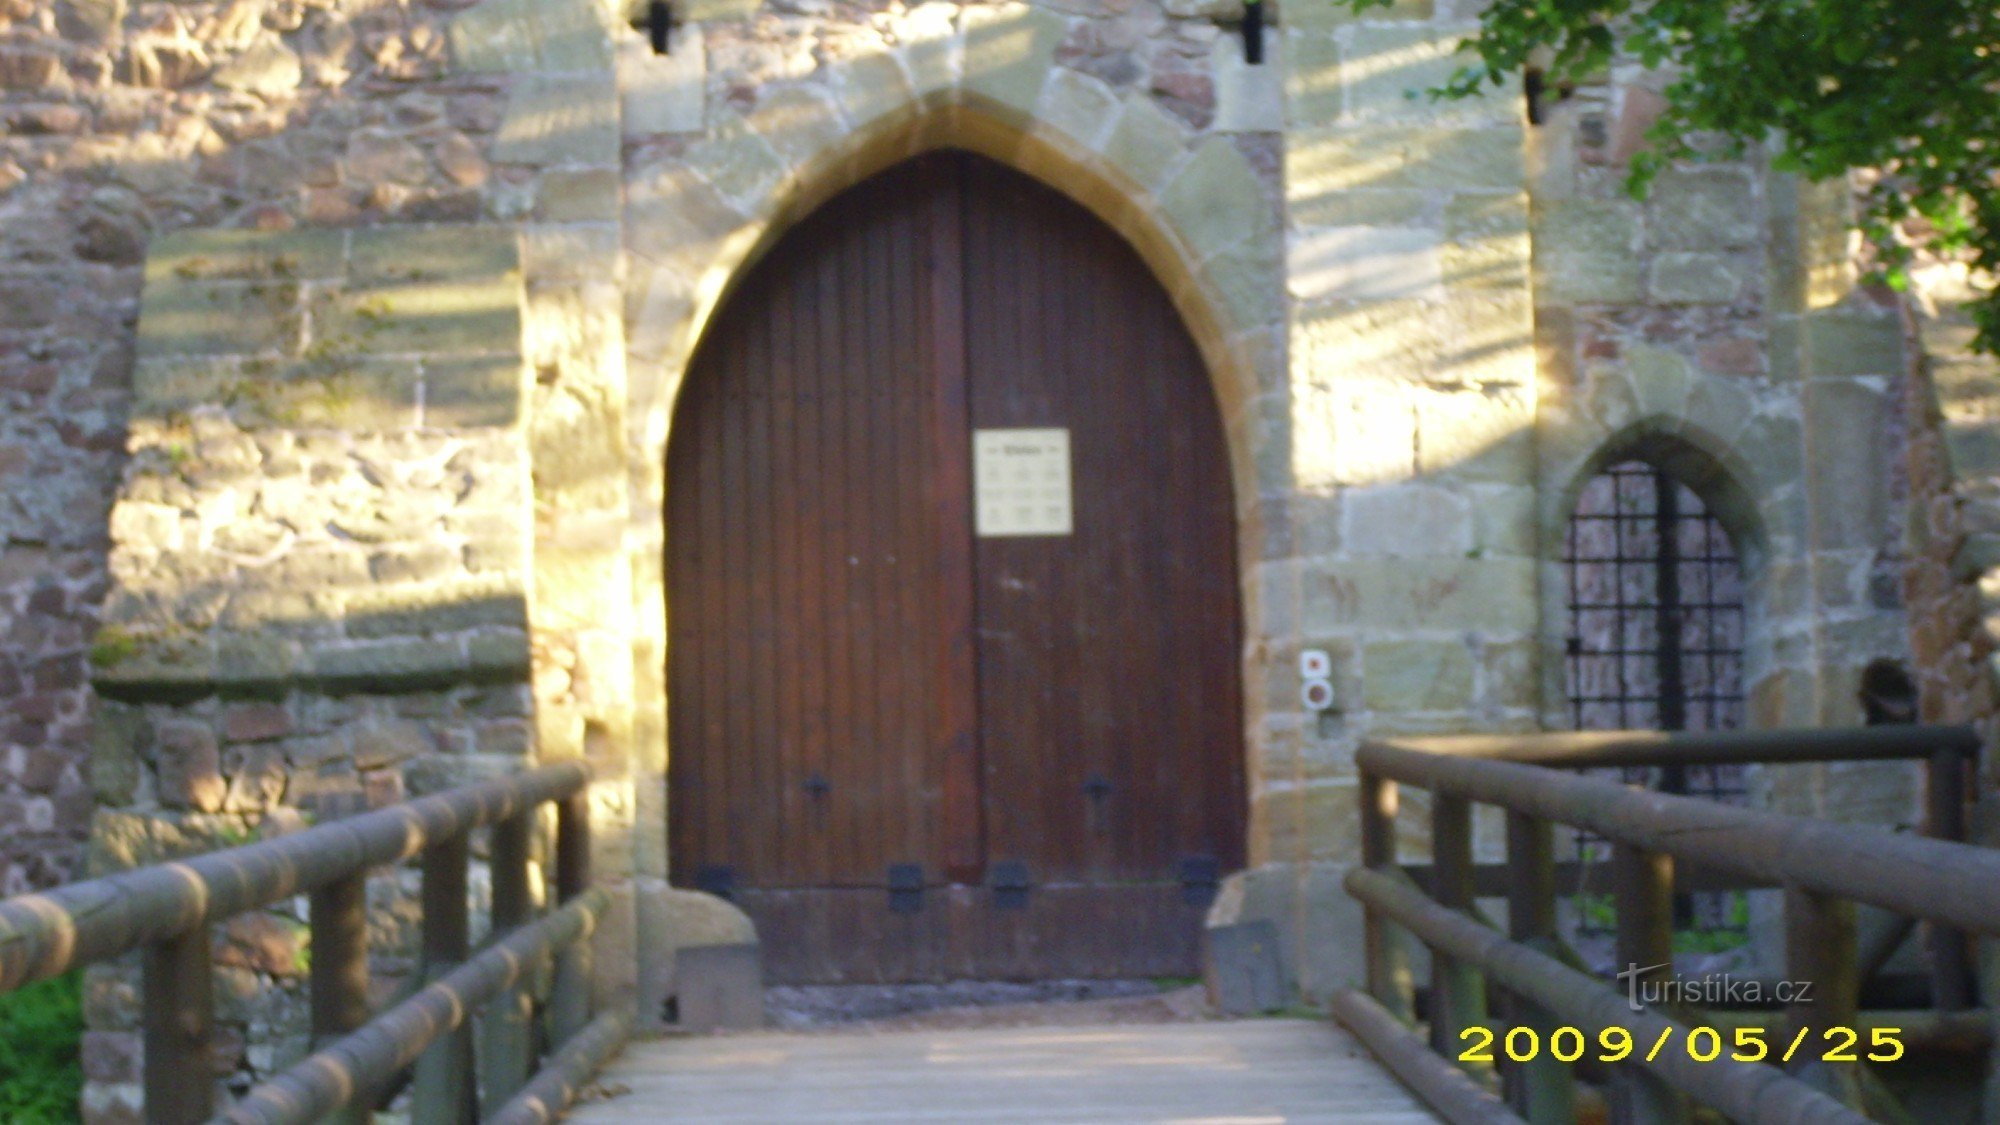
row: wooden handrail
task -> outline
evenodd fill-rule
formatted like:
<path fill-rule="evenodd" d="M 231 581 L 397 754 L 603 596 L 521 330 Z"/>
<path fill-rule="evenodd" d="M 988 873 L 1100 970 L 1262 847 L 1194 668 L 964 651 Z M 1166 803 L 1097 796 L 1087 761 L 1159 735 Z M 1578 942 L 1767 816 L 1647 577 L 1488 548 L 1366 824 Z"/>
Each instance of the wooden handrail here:
<path fill-rule="evenodd" d="M 1431 946 L 1479 969 L 1511 992 L 1522 995 L 1593 1038 L 1608 1028 L 1623 1028 L 1641 1043 L 1667 1039 L 1676 1045 L 1687 1042 L 1686 1026 L 1653 1012 L 1632 1012 L 1621 995 L 1597 978 L 1523 945 L 1462 913 L 1436 903 L 1412 887 L 1377 872 L 1359 868 L 1349 870 L 1344 886 L 1355 898 L 1395 919 Z M 1664 1050 L 1643 1065 L 1658 1072 L 1674 1086 L 1736 1121 L 1840 1122 L 1846 1125 L 1865 1125 L 1867 1118 L 1774 1067 L 1722 1058 L 1706 1063 L 1696 1062 L 1683 1050 Z"/>
<path fill-rule="evenodd" d="M 513 985 L 550 955 L 588 938 L 609 900 L 603 889 L 591 889 L 561 909 L 515 931 L 470 960 L 340 1040 L 325 1047 L 253 1090 L 219 1119 L 232 1125 L 304 1125 L 350 1103 L 372 1103 L 374 1094 L 412 1064 L 429 1045 L 468 1022 L 471 1011 Z"/>
<path fill-rule="evenodd" d="M 615 1047 L 606 1028 L 630 1028 L 630 1019 L 591 1024 L 588 937 L 609 901 L 604 890 L 589 888 L 588 767 L 568 760 L 320 825 L 290 835 L 0 901 L 0 991 L 141 949 L 146 1120 L 162 1125 L 193 1125 L 213 1115 L 211 925 L 307 892 L 313 956 L 309 984 L 316 1054 L 258 1088 L 218 1120 L 227 1122 L 358 1121 L 368 1120 L 378 1095 L 415 1067 L 412 1119 L 439 1125 L 470 1125 L 482 1096 L 489 1108 L 508 1103 L 529 1083 L 536 1057 L 526 981 L 534 964 L 557 959 L 552 1045 L 560 1049 L 587 1024 L 596 1029 L 581 1055 L 601 1062 Z M 369 871 L 422 857 L 424 987 L 379 1016 L 369 1015 L 366 889 Z M 490 944 L 475 955 L 468 948 L 466 871 L 472 830 L 492 827 L 493 906 Z M 534 815 L 546 803 L 556 806 L 553 898 L 562 907 L 538 919 L 531 917 L 527 868 Z M 487 1006 L 484 1087 L 475 1087 L 470 1013 L 477 1004 Z M 559 1056 L 572 1073 L 579 1052 Z"/>
<path fill-rule="evenodd" d="M 1334 1008 L 1349 1023 L 1415 1022 L 1417 1004 L 1402 935 L 1414 935 L 1433 950 L 1434 977 L 1428 1004 L 1432 1056 L 1453 1057 L 1441 1039 L 1480 1020 L 1485 987 L 1495 986 L 1510 1023 L 1547 1031 L 1556 1023 L 1596 1030 L 1616 1025 L 1652 1037 L 1687 1028 L 1656 1012 L 1634 1012 L 1610 985 L 1563 962 L 1553 920 L 1558 871 L 1548 840 L 1553 823 L 1584 829 L 1610 841 L 1619 962 L 1659 966 L 1672 958 L 1672 896 L 1683 864 L 1707 873 L 1702 880 L 1784 888 L 1788 979 L 1815 981 L 1815 1001 L 1790 1005 L 1781 1017 L 1802 1035 L 1812 1028 L 1861 1026 L 1854 903 L 1868 903 L 1929 924 L 1931 990 L 1941 1029 L 1949 1012 L 1973 1002 L 1967 932 L 2000 936 L 2000 852 L 1964 844 L 1966 779 L 1980 746 L 1970 727 L 1904 726 L 1855 729 L 1700 733 L 1606 732 L 1370 739 L 1358 751 L 1362 865 L 1347 874 L 1346 889 L 1363 905 L 1370 1003 L 1350 995 Z M 1829 822 L 1648 791 L 1571 771 L 1606 766 L 1899 760 L 1920 760 L 1926 767 L 1925 836 Z M 1743 1121 L 1860 1121 L 1866 1119 L 1823 1090 L 1762 1063 L 1696 1064 L 1677 1051 L 1646 1065 L 1620 1064 L 1611 1069 L 1614 1116 L 1628 1120 L 1685 1121 L 1689 1097 Z M 1572 1119 L 1574 1078 L 1569 1065 L 1544 1060 L 1501 1070 L 1509 1106 L 1538 1125 Z M 1403 783 L 1431 791 L 1433 864 L 1424 870 L 1428 895 L 1397 857 L 1398 789 Z M 1495 805 L 1507 811 L 1507 864 L 1491 871 L 1472 863 L 1470 805 Z M 1476 898 L 1501 894 L 1509 900 L 1509 932 L 1504 935 L 1477 917 Z M 1418 1040 L 1370 1026 L 1363 1038 L 1383 1053 L 1422 1051 Z"/>
<path fill-rule="evenodd" d="M 1369 744 L 1444 756 L 1568 768 L 1629 767 L 1670 765 L 1775 764 L 1883 760 L 1924 760 L 1941 751 L 1974 756 L 1981 750 L 1977 734 L 1970 726 L 1905 724 L 1852 728 L 1770 729 L 1695 732 L 1673 731 L 1583 731 L 1395 737 L 1371 739 Z"/>
<path fill-rule="evenodd" d="M 1582 828 L 1613 841 L 1777 885 L 1791 885 L 1986 934 L 2000 934 L 2000 851 L 1858 825 L 1823 821 L 1634 788 L 1620 783 L 1509 762 L 1451 757 L 1369 742 L 1356 755 L 1361 770 L 1384 778 Z"/>
<path fill-rule="evenodd" d="M 434 844 L 582 790 L 589 773 L 580 761 L 545 766 L 325 824 L 282 837 L 0 900 L 0 993 L 61 973 L 75 965 L 99 962 L 338 881 L 366 868 L 402 862 Z"/>

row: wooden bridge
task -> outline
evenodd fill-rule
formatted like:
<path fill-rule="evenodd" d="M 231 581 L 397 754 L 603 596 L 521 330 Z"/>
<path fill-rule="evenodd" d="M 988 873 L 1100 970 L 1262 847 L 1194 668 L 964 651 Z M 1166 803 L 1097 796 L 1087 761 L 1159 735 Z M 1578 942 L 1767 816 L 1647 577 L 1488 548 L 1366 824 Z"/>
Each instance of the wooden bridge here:
<path fill-rule="evenodd" d="M 1991 1044 L 1990 1012 L 1979 1008 L 1968 938 L 2000 936 L 2000 853 L 1963 843 L 1969 775 L 1980 747 L 1969 729 L 1910 726 L 1701 735 L 1623 733 L 1378 741 L 1360 750 L 1362 859 L 1346 886 L 1366 909 L 1367 988 L 1339 991 L 1328 1006 L 1354 1038 L 1322 1020 L 1260 1020 L 1157 1027 L 899 1033 L 866 1037 L 758 1035 L 629 1044 L 635 1014 L 620 1005 L 593 1012 L 589 934 L 609 899 L 591 884 L 585 767 L 558 763 L 260 842 L 0 902 L 0 991 L 138 950 L 142 954 L 146 1118 L 161 1123 L 358 1121 L 406 1095 L 412 1121 L 541 1123 L 559 1116 L 622 1049 L 605 1082 L 625 1092 L 580 1108 L 577 1121 L 1421 1121 L 1419 1104 L 1353 1048 L 1357 1038 L 1433 1111 L 1453 1122 L 1693 1121 L 1698 1107 L 1740 1122 L 1861 1122 L 1906 1114 L 1884 1072 L 1893 1057 L 1929 1058 L 1932 1074 L 1978 1075 Z M 1583 970 L 1556 926 L 1555 825 L 1585 829 L 1610 843 L 1618 964 L 1672 965 L 1675 893 L 1699 887 L 1783 888 L 1787 978 L 1814 986 L 1779 1012 L 1702 1008 L 1684 1001 L 1634 1008 L 1619 985 Z M 302 893 L 310 895 L 313 1054 L 223 1107 L 209 1081 L 211 926 Z M 1824 822 L 1641 790 L 1574 771 L 1609 765 L 1830 762 L 1889 759 L 1922 760 L 1928 778 L 1924 835 Z M 364 889 L 369 870 L 416 860 L 422 869 L 422 986 L 378 1013 L 370 1010 Z M 1928 1007 L 1871 1011 L 1871 979 L 1919 922 L 1925 930 Z M 481 950 L 470 948 L 467 875 L 474 829 L 485 829 L 492 884 L 491 935 Z M 1400 788 L 1429 790 L 1431 863 L 1408 866 L 1396 854 Z M 529 871 L 542 805 L 555 805 L 549 903 L 536 907 Z M 1506 862 L 1475 863 L 1473 805 L 1505 810 Z M 1902 921 L 1862 935 L 1855 903 L 1889 910 Z M 1748 1043 L 1790 1043 L 1794 1059 L 1743 1057 Z M 1429 951 L 1429 982 L 1420 987 L 1411 954 L 1418 942 Z M 1481 899 L 1506 900 L 1504 928 L 1485 920 Z M 1797 1046 L 1852 1035 L 1858 1052 Z M 1458 1061 L 1481 1037 L 1498 1045 Z"/>

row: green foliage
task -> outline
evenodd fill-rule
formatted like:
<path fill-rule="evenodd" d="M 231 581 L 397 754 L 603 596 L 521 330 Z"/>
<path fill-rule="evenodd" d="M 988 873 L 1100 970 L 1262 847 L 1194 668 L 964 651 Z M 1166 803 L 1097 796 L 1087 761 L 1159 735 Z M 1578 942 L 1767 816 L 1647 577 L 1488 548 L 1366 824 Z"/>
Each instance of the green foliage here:
<path fill-rule="evenodd" d="M 82 1027 L 80 974 L 74 973 L 29 985 L 0 997 L 0 1120 L 13 1125 L 37 1125 L 78 1120 L 82 1075 L 78 1048 Z"/>
<path fill-rule="evenodd" d="M 2000 274 L 2000 5 L 1986 0 L 1496 0 L 1482 13 L 1480 31 L 1463 44 L 1479 61 L 1461 68 L 1434 97 L 1465 97 L 1538 63 L 1552 84 L 1589 80 L 1621 54 L 1670 75 L 1666 110 L 1650 132 L 1653 149 L 1634 160 L 1629 185 L 1637 194 L 1670 161 L 1697 155 L 1700 137 L 1720 137 L 1727 155 L 1739 155 L 1749 144 L 1770 142 L 1774 167 L 1818 180 L 1865 168 L 1882 173 L 1865 197 L 1860 226 L 1880 253 L 1879 278 L 1897 289 L 1906 286 L 1913 239 L 1938 254 L 1962 256 L 1989 275 Z M 2000 352 L 2000 293 L 1990 292 L 1975 310 L 1983 350 Z M 1359 12 L 1392 0 L 1332 0 Z"/>
<path fill-rule="evenodd" d="M 115 625 L 105 625 L 99 629 L 92 643 L 88 656 L 89 661 L 94 667 L 107 668 L 119 664 L 136 656 L 138 652 L 138 641 L 133 635 Z"/>

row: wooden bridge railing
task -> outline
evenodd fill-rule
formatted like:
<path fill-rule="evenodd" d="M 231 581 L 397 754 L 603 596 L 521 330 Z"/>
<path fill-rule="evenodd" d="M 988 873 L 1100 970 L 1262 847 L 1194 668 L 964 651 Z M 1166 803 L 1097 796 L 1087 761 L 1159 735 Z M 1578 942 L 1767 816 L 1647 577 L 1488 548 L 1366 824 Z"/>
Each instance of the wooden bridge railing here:
<path fill-rule="evenodd" d="M 414 1066 L 411 1120 L 444 1125 L 483 1120 L 517 1123 L 549 1121 L 629 1033 L 630 1014 L 617 1008 L 592 1018 L 588 939 L 608 900 L 590 882 L 587 768 L 567 761 L 350 817 L 270 840 L 0 901 L 0 991 L 141 949 L 145 1113 L 148 1121 L 168 1125 L 209 1121 L 260 1123 L 363 1120 Z M 217 1114 L 211 1063 L 211 926 L 302 893 L 309 895 L 312 1054 Z M 379 1014 L 370 1014 L 366 894 L 369 870 L 419 857 L 422 881 L 422 987 Z M 476 954 L 469 947 L 467 876 L 470 833 L 490 826 L 491 938 Z M 535 918 L 528 874 L 533 827 L 540 806 L 553 802 L 557 812 L 552 910 Z M 558 1047 L 530 1083 L 539 1049 L 529 979 L 554 957 L 548 1039 Z M 472 1043 L 472 1012 L 481 1010 L 482 1044 Z"/>
<path fill-rule="evenodd" d="M 1724 1052 L 1707 1062 L 1691 1057 L 1683 1015 L 1725 1025 L 1728 1017 L 1677 1006 L 1633 1012 L 1625 989 L 1577 968 L 1558 934 L 1553 824 L 1581 828 L 1610 841 L 1617 963 L 1654 968 L 1671 965 L 1677 863 L 1700 869 L 1712 885 L 1783 887 L 1787 978 L 1814 982 L 1813 1000 L 1785 1008 L 1786 1032 L 1869 1025 L 1858 1006 L 1863 963 L 1884 961 L 1898 937 L 1871 957 L 1857 953 L 1854 904 L 1867 903 L 1928 924 L 1933 1013 L 1927 1031 L 1940 1040 L 1985 1018 L 1978 1013 L 1949 1014 L 1975 1002 L 1966 934 L 2000 935 L 2000 851 L 1964 845 L 1966 778 L 1980 747 L 1971 729 L 1931 726 L 1674 734 L 1627 732 L 1414 738 L 1365 742 L 1359 753 L 1363 864 L 1348 873 L 1345 887 L 1364 907 L 1368 991 L 1345 990 L 1332 1001 L 1335 1014 L 1451 1121 L 1568 1122 L 1576 1119 L 1575 1068 L 1541 1049 L 1531 1062 L 1501 1063 L 1499 1096 L 1489 1089 L 1490 1069 L 1460 1062 L 1462 1031 L 1488 1022 L 1488 986 L 1504 1006 L 1501 1028 L 1530 1027 L 1544 1045 L 1558 1027 L 1578 1027 L 1592 1044 L 1606 1029 L 1623 1028 L 1642 1046 L 1669 1041 L 1679 1047 L 1611 1065 L 1613 1114 L 1625 1121 L 1686 1121 L 1693 1101 L 1738 1121 L 1861 1122 L 1853 1077 L 1801 1066 L 1805 1076 Z M 1924 836 L 1822 821 L 1655 792 L 1565 772 L 1578 767 L 1819 762 L 1896 759 L 1924 761 L 1927 779 Z M 1396 857 L 1399 784 L 1430 791 L 1432 860 L 1423 889 Z M 1507 863 L 1487 870 L 1474 863 L 1473 806 L 1478 802 L 1504 809 Z M 1403 933 L 1422 941 L 1432 953 L 1427 1045 L 1411 1031 L 1418 1009 Z M 1507 898 L 1507 933 L 1480 920 L 1474 905 L 1482 890 Z"/>

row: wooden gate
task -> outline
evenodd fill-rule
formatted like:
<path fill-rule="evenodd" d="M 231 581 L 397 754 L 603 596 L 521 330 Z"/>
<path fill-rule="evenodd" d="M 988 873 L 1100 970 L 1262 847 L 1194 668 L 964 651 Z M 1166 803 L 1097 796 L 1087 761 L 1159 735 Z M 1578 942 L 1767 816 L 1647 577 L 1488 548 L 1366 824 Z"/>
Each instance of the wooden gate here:
<path fill-rule="evenodd" d="M 668 534 L 671 852 L 675 882 L 728 893 L 758 921 L 773 982 L 1184 975 L 1196 971 L 1198 925 L 1217 875 L 1242 864 L 1243 822 L 1238 587 L 1227 455 L 1203 363 L 1164 292 L 1128 245 L 1072 201 L 996 163 L 957 152 L 924 155 L 850 189 L 793 229 L 746 275 L 704 338 L 677 408 L 668 460 Z"/>

